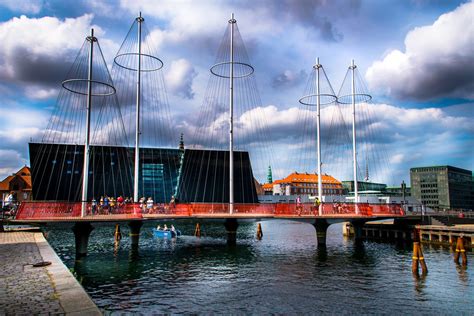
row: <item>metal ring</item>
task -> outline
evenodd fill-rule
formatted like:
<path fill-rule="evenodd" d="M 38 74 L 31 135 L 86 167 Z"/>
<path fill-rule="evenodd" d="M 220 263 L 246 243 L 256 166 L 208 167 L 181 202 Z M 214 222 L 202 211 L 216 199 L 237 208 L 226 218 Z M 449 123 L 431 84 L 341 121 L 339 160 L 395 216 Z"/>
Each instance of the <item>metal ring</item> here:
<path fill-rule="evenodd" d="M 254 68 L 250 65 L 246 63 L 238 62 L 222 62 L 214 65 L 210 68 L 210 72 L 215 75 L 222 78 L 230 78 L 230 76 L 226 76 L 219 74 L 216 72 L 214 72 L 214 69 L 220 66 L 225 65 L 230 65 L 231 63 L 248 67 L 250 70 L 249 72 L 242 74 L 244 75 L 234 76 L 234 78 L 242 78 L 247 77 L 253 74 L 254 70 Z"/>
<path fill-rule="evenodd" d="M 337 98 L 335 95 L 327 94 L 319 94 L 320 97 L 325 97 L 329 98 L 330 101 L 324 101 L 320 102 L 320 105 L 325 105 L 330 104 L 337 100 Z M 299 99 L 299 103 L 310 106 L 317 106 L 317 104 L 315 103 L 305 102 L 304 103 L 305 99 L 309 99 L 312 97 L 316 97 L 319 95 L 317 94 L 313 94 L 309 95 L 306 95 Z"/>
<path fill-rule="evenodd" d="M 352 96 L 354 96 L 356 100 L 355 104 L 356 103 L 363 103 L 368 101 L 372 99 L 372 96 L 367 94 L 355 93 L 357 94 L 352 94 L 344 95 L 340 97 L 337 98 L 338 103 L 345 104 L 352 104 Z M 363 98 L 357 100 L 357 98 L 358 96 Z M 350 101 L 344 101 L 348 98 L 350 98 Z"/>
<path fill-rule="evenodd" d="M 71 92 L 83 95 L 87 95 L 89 94 L 78 90 L 74 90 L 74 89 L 68 87 L 67 84 L 73 82 L 87 82 L 96 83 L 96 84 L 105 86 L 111 89 L 112 90 L 106 93 L 91 93 L 92 96 L 108 96 L 112 95 L 116 93 L 116 88 L 111 85 L 107 83 L 99 81 L 94 80 L 82 79 L 69 79 L 62 82 L 62 87 Z"/>
<path fill-rule="evenodd" d="M 141 72 L 150 72 L 159 70 L 163 67 L 164 63 L 158 58 L 154 56 L 147 54 L 142 54 L 144 53 L 138 54 L 140 53 L 136 53 L 130 52 L 132 53 L 124 53 L 117 55 L 114 59 L 114 63 L 118 65 L 119 67 L 133 71 L 138 71 L 138 69 L 134 68 L 127 67 L 117 61 L 119 58 L 120 57 L 130 55 L 140 55 L 143 57 L 147 57 L 154 60 L 158 61 L 160 64 L 160 66 L 156 68 L 150 69 L 141 69 Z"/>

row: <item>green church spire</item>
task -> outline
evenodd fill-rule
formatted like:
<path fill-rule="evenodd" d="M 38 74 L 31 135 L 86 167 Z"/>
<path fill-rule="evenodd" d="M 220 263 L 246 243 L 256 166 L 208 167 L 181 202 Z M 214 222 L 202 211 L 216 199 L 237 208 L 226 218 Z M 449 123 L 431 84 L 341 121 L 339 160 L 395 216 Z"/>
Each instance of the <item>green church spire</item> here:
<path fill-rule="evenodd" d="M 267 178 L 267 182 L 269 183 L 273 183 L 272 174 L 272 170 L 270 164 L 268 167 Z"/>

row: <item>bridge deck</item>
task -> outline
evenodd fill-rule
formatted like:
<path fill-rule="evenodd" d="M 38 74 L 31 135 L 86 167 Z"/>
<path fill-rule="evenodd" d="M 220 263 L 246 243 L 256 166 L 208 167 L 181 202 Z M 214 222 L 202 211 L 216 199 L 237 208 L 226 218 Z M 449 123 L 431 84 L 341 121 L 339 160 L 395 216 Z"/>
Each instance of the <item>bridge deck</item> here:
<path fill-rule="evenodd" d="M 287 203 L 267 204 L 234 204 L 235 211 L 230 215 L 228 204 L 206 203 L 191 203 L 171 205 L 165 204 L 156 205 L 152 208 L 136 203 L 110 207 L 94 205 L 87 203 L 85 216 L 81 216 L 82 202 L 25 202 L 20 205 L 15 218 L 12 222 L 21 223 L 77 222 L 114 222 L 144 220 L 187 219 L 219 220 L 231 218 L 246 220 L 281 219 L 303 220 L 326 219 L 362 219 L 371 220 L 406 216 L 400 204 L 373 204 L 361 203 L 357 204 L 339 203 L 324 203 L 320 205 Z"/>

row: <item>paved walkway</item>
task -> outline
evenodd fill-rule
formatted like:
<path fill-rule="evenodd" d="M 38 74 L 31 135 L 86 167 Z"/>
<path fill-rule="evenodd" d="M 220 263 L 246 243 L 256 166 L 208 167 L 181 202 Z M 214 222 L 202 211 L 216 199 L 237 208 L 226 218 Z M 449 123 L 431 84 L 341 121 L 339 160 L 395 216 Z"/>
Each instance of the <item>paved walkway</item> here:
<path fill-rule="evenodd" d="M 84 290 L 48 244 L 40 232 L 30 232 L 20 231 L 0 233 L 0 315 L 49 315 L 72 315 L 76 314 L 97 315 L 102 314 Z M 46 267 L 34 268 L 31 264 L 49 260 L 52 264 Z"/>

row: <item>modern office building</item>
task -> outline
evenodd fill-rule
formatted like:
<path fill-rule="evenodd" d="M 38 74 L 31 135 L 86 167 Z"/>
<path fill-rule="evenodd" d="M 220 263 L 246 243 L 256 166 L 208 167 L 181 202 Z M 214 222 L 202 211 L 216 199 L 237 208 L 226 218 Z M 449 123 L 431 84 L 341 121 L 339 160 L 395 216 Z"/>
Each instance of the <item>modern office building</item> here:
<path fill-rule="evenodd" d="M 366 191 L 377 191 L 381 192 L 385 191 L 385 190 L 387 186 L 386 184 L 370 182 L 362 181 L 357 181 L 358 186 L 358 190 L 359 192 Z M 349 194 L 354 192 L 354 181 L 342 181 L 342 185 L 345 191 L 345 194 Z"/>
<path fill-rule="evenodd" d="M 411 194 L 425 205 L 434 209 L 465 209 L 470 210 L 474 209 L 473 192 L 473 182 L 472 171 L 450 166 L 430 166 L 426 167 L 410 168 L 411 190 Z"/>
<path fill-rule="evenodd" d="M 384 191 L 383 193 L 386 195 L 391 196 L 403 196 L 407 197 L 411 196 L 411 188 L 409 187 L 405 187 L 404 189 L 400 186 L 389 187 L 387 186 Z"/>
<path fill-rule="evenodd" d="M 139 185 L 139 197 L 151 197 L 157 203 L 169 202 L 173 194 L 181 202 L 228 202 L 229 190 L 229 182 L 228 151 L 185 150 L 181 144 L 180 149 L 140 148 Z M 84 145 L 29 143 L 31 167 L 33 199 L 37 200 L 80 201 L 82 194 L 82 179 L 84 156 Z M 107 195 L 113 197 L 121 196 L 126 197 L 133 197 L 133 174 L 134 148 L 111 146 L 91 146 L 88 188 L 88 201 Z M 234 182 L 236 203 L 252 203 L 258 201 L 248 152 L 234 152 Z"/>

